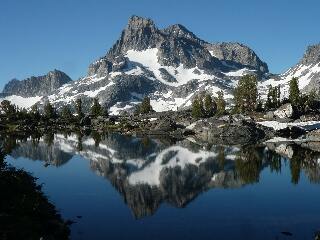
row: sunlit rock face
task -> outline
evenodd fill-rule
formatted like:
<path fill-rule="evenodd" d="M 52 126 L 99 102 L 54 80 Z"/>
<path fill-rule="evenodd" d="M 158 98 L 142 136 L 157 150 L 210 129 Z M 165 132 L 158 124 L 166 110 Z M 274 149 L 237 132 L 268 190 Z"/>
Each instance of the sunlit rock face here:
<path fill-rule="evenodd" d="M 35 77 L 35 76 L 22 80 L 14 79 L 10 81 L 4 86 L 3 93 L 6 95 L 16 95 L 24 97 L 31 97 L 47 95 L 53 91 L 59 88 L 63 85 L 72 81 L 72 79 L 65 73 L 61 71 L 57 70 L 49 71 L 46 75 Z"/>
<path fill-rule="evenodd" d="M 66 73 L 58 70 L 53 70 L 42 76 L 34 76 L 21 80 L 13 79 L 6 84 L 3 89 L 2 93 L 0 93 L 0 101 L 7 100 L 18 106 L 22 108 L 29 108 L 33 105 L 37 103 L 45 96 L 50 94 L 64 85 L 73 81 Z"/>

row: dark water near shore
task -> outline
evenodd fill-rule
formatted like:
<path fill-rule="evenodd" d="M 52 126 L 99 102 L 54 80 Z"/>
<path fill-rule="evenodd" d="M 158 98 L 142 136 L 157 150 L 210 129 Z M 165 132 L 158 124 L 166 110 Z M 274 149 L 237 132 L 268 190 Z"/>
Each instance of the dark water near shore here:
<path fill-rule="evenodd" d="M 38 178 L 38 183 L 43 184 L 43 190 L 65 219 L 70 219 L 76 222 L 71 227 L 71 239 L 314 239 L 314 233 L 320 229 L 320 153 L 289 145 L 271 146 L 221 146 L 209 145 L 204 147 L 187 140 L 175 143 L 170 140 L 128 137 L 114 134 L 84 136 L 78 135 L 50 134 L 46 136 L 35 138 L 28 137 L 17 140 L 13 136 L 2 137 L 3 145 L 11 149 L 11 154 L 6 157 L 7 163 L 26 170 Z"/>

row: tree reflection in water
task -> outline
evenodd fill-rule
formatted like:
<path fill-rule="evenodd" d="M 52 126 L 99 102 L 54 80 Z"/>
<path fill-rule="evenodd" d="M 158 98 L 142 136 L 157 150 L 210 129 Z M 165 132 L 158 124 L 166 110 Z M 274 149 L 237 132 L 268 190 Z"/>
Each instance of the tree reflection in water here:
<path fill-rule="evenodd" d="M 19 170 L 7 165 L 4 161 L 6 155 L 10 153 L 13 148 L 17 147 L 16 138 L 7 137 L 5 141 L 1 141 L 0 152 L 0 187 L 1 191 L 0 204 L 0 239 L 68 239 L 70 232 L 68 225 L 63 221 L 61 217 L 57 212 L 54 206 L 48 200 L 41 190 L 41 186 L 36 184 L 36 179 L 26 172 L 22 170 Z"/>
<path fill-rule="evenodd" d="M 282 165 L 288 161 L 290 165 L 292 184 L 298 184 L 302 170 L 312 183 L 320 183 L 319 167 L 318 163 L 319 153 L 295 145 L 275 146 L 256 145 L 240 146 L 229 146 L 217 145 L 203 147 L 186 140 L 175 143 L 166 139 L 153 139 L 146 137 L 141 138 L 124 136 L 117 134 L 101 134 L 95 131 L 90 135 L 79 132 L 75 134 L 69 133 L 52 135 L 41 138 L 35 136 L 30 138 L 22 137 L 2 137 L 3 148 L 13 148 L 11 155 L 16 158 L 20 156 L 30 159 L 40 159 L 58 167 L 68 162 L 75 154 L 80 155 L 90 161 L 90 166 L 94 172 L 109 180 L 122 196 L 125 202 L 130 208 L 137 219 L 154 214 L 161 204 L 166 202 L 176 207 L 184 207 L 199 195 L 204 192 L 214 188 L 238 188 L 259 182 L 261 170 L 268 168 L 274 173 L 281 173 Z"/>

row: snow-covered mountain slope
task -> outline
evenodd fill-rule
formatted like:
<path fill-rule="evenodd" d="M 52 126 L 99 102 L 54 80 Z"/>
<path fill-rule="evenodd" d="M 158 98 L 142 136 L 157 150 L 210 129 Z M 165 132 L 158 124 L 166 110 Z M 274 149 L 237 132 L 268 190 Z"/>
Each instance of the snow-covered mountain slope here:
<path fill-rule="evenodd" d="M 134 16 L 129 19 L 128 24 L 117 41 L 105 56 L 90 64 L 87 76 L 76 81 L 68 81 L 46 92 L 42 91 L 40 95 L 33 95 L 31 89 L 27 94 L 17 95 L 23 97 L 38 96 L 37 100 L 42 98 L 37 104 L 42 105 L 47 101 L 51 102 L 58 108 L 66 104 L 72 106 L 77 98 L 82 98 L 85 108 L 90 106 L 94 97 L 98 98 L 101 103 L 110 109 L 110 114 L 120 114 L 125 111 L 133 111 L 136 105 L 146 96 L 150 96 L 152 108 L 157 111 L 161 111 L 182 109 L 190 106 L 194 97 L 199 93 L 206 91 L 215 96 L 218 91 L 223 91 L 227 100 L 231 102 L 233 95 L 233 90 L 241 76 L 248 74 L 255 74 L 263 79 L 259 84 L 260 93 L 265 97 L 269 85 L 282 85 L 284 94 L 286 94 L 288 81 L 294 76 L 300 77 L 300 87 L 306 91 L 319 86 L 318 79 L 320 50 L 318 46 L 310 47 L 300 63 L 282 75 L 272 75 L 268 73 L 268 66 L 248 47 L 238 43 L 208 43 L 198 37 L 183 26 L 178 24 L 170 26 L 164 29 L 158 29 L 152 20 Z M 24 106 L 28 107 L 34 104 L 35 99 L 26 99 Z"/>
<path fill-rule="evenodd" d="M 61 87 L 42 99 L 42 103 L 48 100 L 59 107 L 65 104 L 73 104 L 77 98 L 82 98 L 88 107 L 92 98 L 96 97 L 110 109 L 111 114 L 118 114 L 122 111 L 129 111 L 134 109 L 135 105 L 139 103 L 144 96 L 150 96 L 153 108 L 157 111 L 173 110 L 190 106 L 193 98 L 199 92 L 208 91 L 215 95 L 219 90 L 223 90 L 227 99 L 232 98 L 232 91 L 239 78 L 245 74 L 250 73 L 262 75 L 268 71 L 267 65 L 250 49 L 243 45 L 235 43 L 225 43 L 219 46 L 219 54 L 217 58 L 214 52 L 218 51 L 214 44 L 210 44 L 198 38 L 191 32 L 181 25 L 172 25 L 165 29 L 158 29 L 152 20 L 133 16 L 119 39 L 106 55 L 93 63 L 89 67 L 88 76 L 74 82 L 65 85 Z"/>
<path fill-rule="evenodd" d="M 23 108 L 28 109 L 34 105 L 35 104 L 42 100 L 43 96 L 27 97 L 25 97 L 17 95 L 7 95 L 1 96 L 0 94 L 0 102 L 4 101 L 2 100 L 7 100 L 14 104 L 20 108 Z"/>
<path fill-rule="evenodd" d="M 289 93 L 289 81 L 294 77 L 299 78 L 299 87 L 302 92 L 309 92 L 312 90 L 320 90 L 320 44 L 316 44 L 318 45 L 309 46 L 303 57 L 298 64 L 294 66 L 289 69 L 284 73 L 276 76 L 273 76 L 266 80 L 260 82 L 260 91 L 262 96 L 266 97 L 268 85 L 276 86 L 280 85 L 281 89 L 282 97 L 288 97 Z"/>
<path fill-rule="evenodd" d="M 61 71 L 57 70 L 49 71 L 46 75 L 35 77 L 35 76 L 22 80 L 14 79 L 10 81 L 5 85 L 2 93 L 0 93 L 0 101 L 4 100 L 8 100 L 18 106 L 22 108 L 29 108 L 33 105 L 41 100 L 45 96 L 67 83 L 72 82 L 72 79 L 68 75 Z"/>

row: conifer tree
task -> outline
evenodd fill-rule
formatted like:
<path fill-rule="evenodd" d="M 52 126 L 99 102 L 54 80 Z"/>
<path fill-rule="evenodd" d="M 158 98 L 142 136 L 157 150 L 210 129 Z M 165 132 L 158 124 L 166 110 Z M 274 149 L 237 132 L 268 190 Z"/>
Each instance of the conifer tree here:
<path fill-rule="evenodd" d="M 300 92 L 298 84 L 298 78 L 293 77 L 290 81 L 289 84 L 289 100 L 292 105 L 297 106 L 299 105 L 300 101 Z"/>
<path fill-rule="evenodd" d="M 218 94 L 218 97 L 216 99 L 217 109 L 217 113 L 218 115 L 222 115 L 225 114 L 226 110 L 225 107 L 226 109 L 226 103 L 224 98 L 224 94 L 223 91 L 220 91 L 216 94 Z"/>
<path fill-rule="evenodd" d="M 7 100 L 4 100 L 2 101 L 0 106 L 2 111 L 6 116 L 7 117 L 10 119 L 14 118 L 16 114 L 17 110 L 16 106 L 12 104 L 11 103 L 11 102 Z"/>
<path fill-rule="evenodd" d="M 204 112 L 202 99 L 200 97 L 196 96 L 193 101 L 192 104 L 192 116 L 195 118 L 200 118 L 204 117 Z"/>
<path fill-rule="evenodd" d="M 151 112 L 153 110 L 151 105 L 150 102 L 150 98 L 148 97 L 144 97 L 143 101 L 142 102 L 139 106 L 139 113 L 145 114 Z"/>
<path fill-rule="evenodd" d="M 103 110 L 97 98 L 94 98 L 93 100 L 93 104 L 91 108 L 91 114 L 96 117 L 99 116 L 101 116 L 103 112 Z"/>
<path fill-rule="evenodd" d="M 246 75 L 242 77 L 241 77 L 236 88 L 235 89 L 234 93 L 235 105 L 237 111 L 241 113 L 245 112 L 254 111 L 256 106 L 258 94 L 257 83 L 257 77 L 252 75 Z"/>
<path fill-rule="evenodd" d="M 70 109 L 66 104 L 65 106 L 63 106 L 61 113 L 61 118 L 65 120 L 71 120 L 73 117 L 72 113 Z"/>
<path fill-rule="evenodd" d="M 82 107 L 82 102 L 81 98 L 78 98 L 76 101 L 75 107 L 77 116 L 78 116 L 78 119 L 81 119 L 84 115 Z"/>
<path fill-rule="evenodd" d="M 280 85 L 275 87 L 272 87 L 272 85 L 270 85 L 268 91 L 266 104 L 265 105 L 266 109 L 270 109 L 279 107 L 280 105 L 280 89 Z"/>
<path fill-rule="evenodd" d="M 107 107 L 105 105 L 102 109 L 102 114 L 104 117 L 108 117 L 109 116 L 109 112 Z"/>
<path fill-rule="evenodd" d="M 40 112 L 39 111 L 38 107 L 36 104 L 32 106 L 30 111 L 30 115 L 33 120 L 36 121 L 40 120 L 41 116 Z"/>
<path fill-rule="evenodd" d="M 256 107 L 256 111 L 260 112 L 263 111 L 263 105 L 260 94 L 258 94 L 258 98 Z"/>
<path fill-rule="evenodd" d="M 279 84 L 278 86 L 277 89 L 278 87 L 277 92 L 277 106 L 278 108 L 281 104 L 281 89 Z"/>
<path fill-rule="evenodd" d="M 272 97 L 273 89 L 272 85 L 269 85 L 267 97 L 267 102 L 266 100 L 265 107 L 266 109 L 270 109 L 273 108 Z"/>
<path fill-rule="evenodd" d="M 45 118 L 50 119 L 51 119 L 55 118 L 56 114 L 55 109 L 49 101 L 44 105 L 44 114 Z"/>
<path fill-rule="evenodd" d="M 215 103 L 213 101 L 212 96 L 211 98 L 210 94 L 205 94 L 204 101 L 204 109 L 206 117 L 212 117 L 214 114 Z"/>
<path fill-rule="evenodd" d="M 319 101 L 318 103 L 319 93 L 314 89 L 313 89 L 306 95 L 303 94 L 300 98 L 302 99 L 300 101 L 306 111 L 315 110 L 317 110 L 319 107 Z"/>

